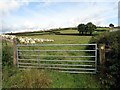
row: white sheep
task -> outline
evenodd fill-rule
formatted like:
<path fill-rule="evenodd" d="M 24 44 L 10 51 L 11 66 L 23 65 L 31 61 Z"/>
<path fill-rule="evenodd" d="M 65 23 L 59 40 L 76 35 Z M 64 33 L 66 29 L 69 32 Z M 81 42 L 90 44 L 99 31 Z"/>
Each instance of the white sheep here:
<path fill-rule="evenodd" d="M 50 40 L 50 42 L 54 42 L 54 40 Z"/>
<path fill-rule="evenodd" d="M 18 38 L 20 42 L 21 43 L 25 43 L 25 39 L 21 37 L 19 38 Z"/>
<path fill-rule="evenodd" d="M 36 43 L 33 39 L 31 42 L 32 44 Z"/>
<path fill-rule="evenodd" d="M 40 39 L 36 38 L 32 39 L 34 38 L 24 37 L 17 37 L 14 35 L 0 35 L 3 37 L 7 39 L 14 40 L 12 39 L 17 38 L 20 42 L 21 43 L 27 44 L 32 43 L 33 44 L 37 42 L 46 42 L 44 41 L 49 42 L 53 42 L 55 40 L 49 39 Z"/>
<path fill-rule="evenodd" d="M 1 35 L 2 37 L 8 39 L 12 40 L 17 37 L 14 35 Z"/>
<path fill-rule="evenodd" d="M 44 42 L 44 39 L 40 39 L 41 42 Z"/>

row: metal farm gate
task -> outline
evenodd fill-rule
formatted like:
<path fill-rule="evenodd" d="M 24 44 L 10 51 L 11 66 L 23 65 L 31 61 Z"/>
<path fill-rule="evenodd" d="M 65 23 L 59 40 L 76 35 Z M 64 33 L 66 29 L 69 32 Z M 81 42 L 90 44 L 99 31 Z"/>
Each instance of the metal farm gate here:
<path fill-rule="evenodd" d="M 24 45 L 18 44 L 17 47 L 17 66 L 21 69 L 36 68 L 43 69 L 56 70 L 60 72 L 75 73 L 96 73 L 97 69 L 97 44 L 32 44 Z"/>

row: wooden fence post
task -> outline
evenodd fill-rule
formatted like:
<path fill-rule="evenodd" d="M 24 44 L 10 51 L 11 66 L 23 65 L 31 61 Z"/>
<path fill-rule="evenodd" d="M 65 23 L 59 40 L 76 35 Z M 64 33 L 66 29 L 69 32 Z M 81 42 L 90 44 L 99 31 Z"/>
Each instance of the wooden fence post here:
<path fill-rule="evenodd" d="M 100 44 L 99 52 L 100 60 L 100 64 L 103 65 L 104 65 L 106 61 L 105 58 L 105 44 Z"/>
<path fill-rule="evenodd" d="M 16 46 L 17 42 L 16 44 L 16 39 L 14 37 L 13 42 L 13 65 L 16 66 L 17 64 L 17 51 Z"/>
<path fill-rule="evenodd" d="M 100 73 L 101 71 L 100 75 L 101 73 L 102 75 L 106 73 L 105 65 L 106 61 L 105 56 L 105 44 L 100 44 L 99 53 L 100 58 L 99 56 L 100 60 L 100 65 L 101 70 Z"/>

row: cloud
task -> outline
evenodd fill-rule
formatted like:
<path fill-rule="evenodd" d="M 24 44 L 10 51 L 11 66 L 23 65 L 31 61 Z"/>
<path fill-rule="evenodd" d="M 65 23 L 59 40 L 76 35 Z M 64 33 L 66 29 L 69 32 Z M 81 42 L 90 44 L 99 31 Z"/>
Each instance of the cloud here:
<path fill-rule="evenodd" d="M 64 27 L 69 27 L 76 26 L 81 23 L 93 22 L 94 24 L 102 26 L 108 26 L 109 21 L 108 23 L 107 21 L 113 18 L 113 19 L 117 17 L 116 14 L 117 14 L 116 11 L 115 6 L 116 8 L 116 4 L 110 3 L 101 3 L 95 2 L 97 3 L 92 2 L 82 3 L 84 2 L 75 3 L 59 3 L 47 1 L 43 3 L 37 2 L 36 4 L 30 3 L 31 6 L 29 6 L 29 2 L 23 2 L 19 3 L 18 1 L 12 0 L 11 4 L 8 5 L 10 6 L 5 5 L 1 6 L 0 7 L 3 7 L 6 12 L 9 12 L 10 14 L 6 16 L 6 17 L 4 20 L 4 30 L 7 31 L 22 31 L 33 30 L 46 29 Z M 23 5 L 26 5 L 26 8 L 22 9 L 22 12 L 18 13 L 20 11 L 18 11 L 16 15 L 16 13 L 10 13 L 10 12 L 15 10 L 21 10 L 21 7 L 25 6 Z M 41 5 L 41 4 L 44 6 L 43 8 Z M 22 13 L 23 15 L 20 14 Z M 67 4 L 67 6 L 65 5 Z"/>
<path fill-rule="evenodd" d="M 118 2 L 120 0 L 40 0 L 40 2 Z M 35 2 L 39 2 L 39 0 L 31 0 Z"/>
<path fill-rule="evenodd" d="M 29 1 L 29 0 L 26 1 L 26 2 L 15 0 L 10 0 L 12 1 L 6 0 L 2 0 L 4 1 L 0 1 L 0 12 L 7 13 L 13 10 L 15 10 L 23 6 L 24 5 L 28 5 Z"/>
<path fill-rule="evenodd" d="M 89 7 L 85 9 L 83 10 L 85 11 L 80 11 L 79 13 L 79 9 L 77 10 L 72 9 L 71 11 L 74 11 L 71 13 L 75 13 L 71 16 L 71 20 L 70 18 L 69 23 L 71 23 L 72 26 L 75 26 L 79 24 L 79 23 L 83 23 L 92 22 L 96 24 L 96 25 L 100 25 L 104 22 L 106 22 L 104 21 L 108 18 L 104 18 L 105 16 L 103 15 L 107 12 L 105 11 L 109 11 L 107 7 L 106 9 L 104 6 L 104 8 L 100 6 L 96 6 L 94 7 Z M 77 13 L 79 15 L 73 15 Z M 70 14 L 69 12 L 68 15 Z M 75 16 L 77 17 L 72 17 Z"/>
<path fill-rule="evenodd" d="M 12 26 L 7 25 L 7 23 L 4 23 L 4 20 L 7 16 L 8 15 L 12 12 L 11 11 L 17 10 L 18 9 L 25 5 L 28 5 L 29 4 L 29 0 L 24 0 L 26 1 L 22 0 L 0 0 L 0 32 L 2 29 L 2 32 L 6 31 L 10 31 L 12 28 L 14 31 L 14 27 Z M 24 1 L 24 2 L 23 3 L 23 1 Z"/>

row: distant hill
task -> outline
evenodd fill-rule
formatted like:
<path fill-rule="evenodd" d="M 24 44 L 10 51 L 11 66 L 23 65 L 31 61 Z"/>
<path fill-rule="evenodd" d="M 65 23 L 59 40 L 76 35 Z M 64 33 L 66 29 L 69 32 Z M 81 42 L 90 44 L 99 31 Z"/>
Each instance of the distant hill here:
<path fill-rule="evenodd" d="M 68 30 L 70 29 L 75 30 L 78 28 L 74 27 L 68 27 L 66 28 L 59 28 L 46 30 L 42 30 L 32 31 L 18 32 L 13 33 L 15 32 L 10 33 L 6 33 L 4 34 L 11 35 L 20 35 L 27 34 L 40 33 L 46 32 L 55 31 Z"/>

